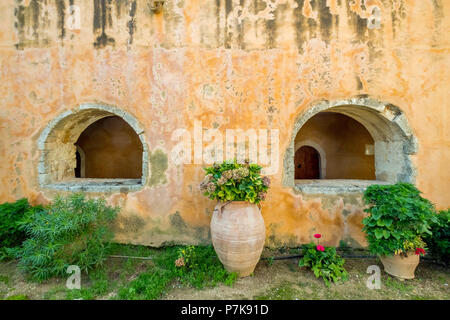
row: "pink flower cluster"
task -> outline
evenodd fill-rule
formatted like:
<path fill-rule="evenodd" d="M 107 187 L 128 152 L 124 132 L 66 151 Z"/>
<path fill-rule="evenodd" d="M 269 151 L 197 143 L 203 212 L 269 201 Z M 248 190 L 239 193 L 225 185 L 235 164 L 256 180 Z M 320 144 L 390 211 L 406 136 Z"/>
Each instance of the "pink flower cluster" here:
<path fill-rule="evenodd" d="M 421 255 L 419 254 L 425 255 L 426 253 L 426 251 L 422 248 L 416 248 L 415 253 L 417 255 Z"/>
<path fill-rule="evenodd" d="M 325 247 L 322 246 L 318 244 L 316 247 L 316 249 L 319 251 L 323 251 L 321 252 L 325 251 Z M 321 234 L 314 234 L 314 236 L 316 239 L 320 239 L 321 238 Z"/>

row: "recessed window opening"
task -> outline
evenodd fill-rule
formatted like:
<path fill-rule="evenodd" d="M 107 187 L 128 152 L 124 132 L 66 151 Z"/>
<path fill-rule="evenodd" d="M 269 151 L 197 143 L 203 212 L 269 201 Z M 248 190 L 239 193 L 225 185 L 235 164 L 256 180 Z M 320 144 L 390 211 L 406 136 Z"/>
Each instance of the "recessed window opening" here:
<path fill-rule="evenodd" d="M 414 183 L 416 172 L 410 157 L 417 152 L 418 144 L 406 117 L 399 108 L 391 104 L 375 100 L 365 96 L 332 101 L 322 100 L 303 111 L 297 118 L 294 124 L 290 143 L 286 150 L 284 158 L 283 185 L 293 186 L 296 191 L 318 194 L 325 193 L 335 193 L 361 192 L 368 186 L 372 184 L 384 184 L 400 182 L 407 182 Z"/>
<path fill-rule="evenodd" d="M 99 192 L 124 192 L 140 189 L 145 185 L 148 173 L 148 148 L 145 142 L 144 131 L 133 116 L 124 111 L 114 107 L 95 104 L 85 104 L 74 110 L 68 110 L 51 121 L 41 134 L 38 143 L 40 154 L 38 169 L 39 182 L 42 187 L 57 190 Z"/>
<path fill-rule="evenodd" d="M 112 116 L 98 120 L 89 126 L 83 131 L 75 144 L 77 147 L 77 166 L 75 170 L 76 177 L 81 178 L 124 179 L 139 179 L 142 175 L 142 154 L 143 150 L 141 141 L 134 131 L 124 120 L 117 116 Z M 82 159 L 79 155 L 82 149 L 85 155 Z M 84 176 L 81 175 L 81 168 L 84 167 Z"/>
<path fill-rule="evenodd" d="M 307 121 L 299 131 L 295 140 L 296 150 L 294 159 L 295 165 L 295 179 L 345 179 L 368 180 L 375 180 L 375 158 L 373 154 L 367 154 L 366 149 L 370 146 L 374 146 L 374 141 L 371 135 L 365 127 L 357 121 L 348 116 L 339 113 L 329 112 L 320 112 Z M 326 172 L 321 172 L 321 163 L 326 159 Z M 317 146 L 320 152 L 312 146 Z"/>

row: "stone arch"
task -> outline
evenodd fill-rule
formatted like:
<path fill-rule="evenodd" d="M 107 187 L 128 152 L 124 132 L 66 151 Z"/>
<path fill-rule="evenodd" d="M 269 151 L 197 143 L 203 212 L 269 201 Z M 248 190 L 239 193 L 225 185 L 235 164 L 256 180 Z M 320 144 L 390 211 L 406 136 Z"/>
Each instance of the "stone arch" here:
<path fill-rule="evenodd" d="M 142 161 L 142 177 L 139 183 L 126 182 L 127 189 L 135 189 L 146 184 L 148 175 L 148 147 L 145 138 L 143 128 L 133 116 L 126 112 L 116 107 L 100 104 L 82 104 L 78 108 L 64 112 L 51 121 L 43 130 L 38 140 L 38 147 L 40 154 L 38 169 L 39 184 L 43 187 L 55 189 L 93 191 L 106 191 L 123 190 L 123 185 L 115 185 L 111 183 L 108 185 L 96 184 L 95 181 L 81 186 L 61 183 L 74 177 L 74 169 L 76 165 L 76 148 L 75 143 L 82 132 L 90 125 L 103 118 L 113 116 L 118 116 L 128 123 L 138 136 L 143 146 Z"/>
<path fill-rule="evenodd" d="M 305 140 L 295 143 L 294 153 L 302 147 L 305 146 L 310 146 L 317 150 L 320 156 L 320 164 L 319 162 L 320 168 L 320 178 L 322 179 L 327 176 L 326 175 L 326 162 L 327 164 L 326 157 L 326 153 L 322 146 L 315 142 L 311 140 Z"/>
<path fill-rule="evenodd" d="M 293 159 L 295 152 L 295 139 L 297 134 L 303 125 L 315 115 L 323 111 L 340 113 L 348 116 L 354 119 L 363 125 L 369 132 L 372 136 L 375 142 L 375 171 L 376 179 L 380 181 L 392 183 L 399 182 L 415 182 L 416 173 L 411 161 L 410 156 L 417 153 L 418 144 L 405 116 L 401 109 L 389 103 L 383 102 L 365 96 L 355 98 L 329 101 L 325 100 L 314 104 L 296 118 L 294 125 L 290 143 L 285 153 L 284 161 L 283 184 L 287 186 L 295 186 L 294 176 L 295 168 L 294 169 Z"/>

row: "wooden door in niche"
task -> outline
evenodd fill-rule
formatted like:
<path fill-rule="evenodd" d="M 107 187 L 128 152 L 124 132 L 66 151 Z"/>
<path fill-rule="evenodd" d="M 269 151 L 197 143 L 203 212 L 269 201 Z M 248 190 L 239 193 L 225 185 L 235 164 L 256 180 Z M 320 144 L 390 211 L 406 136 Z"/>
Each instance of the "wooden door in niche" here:
<path fill-rule="evenodd" d="M 295 166 L 295 179 L 320 179 L 320 157 L 319 153 L 315 148 L 308 146 L 303 146 L 296 151 L 294 160 Z"/>

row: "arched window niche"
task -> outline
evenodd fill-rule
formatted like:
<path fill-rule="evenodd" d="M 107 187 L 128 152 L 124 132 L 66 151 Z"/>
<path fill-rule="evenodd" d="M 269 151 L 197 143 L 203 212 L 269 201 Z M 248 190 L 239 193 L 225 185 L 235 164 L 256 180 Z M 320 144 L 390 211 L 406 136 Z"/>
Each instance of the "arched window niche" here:
<path fill-rule="evenodd" d="M 321 194 L 332 193 L 363 192 L 366 187 L 372 184 L 387 184 L 401 182 L 409 182 L 414 183 L 416 173 L 409 156 L 416 154 L 418 146 L 415 138 L 404 114 L 398 107 L 366 97 L 330 101 L 321 101 L 311 106 L 296 118 L 290 144 L 285 153 L 284 161 L 283 184 L 303 193 Z M 297 151 L 305 145 L 314 148 L 319 154 L 320 177 L 316 179 L 296 179 L 296 166 L 299 162 Z M 317 161 L 315 157 L 311 156 L 312 161 Z"/>
<path fill-rule="evenodd" d="M 102 192 L 126 192 L 140 189 L 146 182 L 148 174 L 148 147 L 145 140 L 143 128 L 133 116 L 123 110 L 110 106 L 98 104 L 84 104 L 73 110 L 69 110 L 59 115 L 48 124 L 41 134 L 38 141 L 38 147 L 40 151 L 40 157 L 38 167 L 38 177 L 40 186 L 47 189 L 71 191 Z M 129 162 L 140 166 L 129 171 L 133 174 L 128 174 L 126 170 L 116 170 L 122 174 L 115 175 L 114 169 L 109 168 L 109 172 L 104 177 L 98 172 L 102 165 L 97 165 L 97 171 L 87 166 L 85 161 L 104 161 L 107 150 L 100 150 L 107 148 L 111 151 L 117 141 L 123 144 L 130 144 L 131 140 L 136 151 L 131 153 L 134 159 L 124 159 L 116 166 L 121 166 Z M 106 137 L 116 134 L 110 141 L 97 141 L 97 149 L 104 153 L 96 157 L 92 156 L 93 149 L 96 153 L 96 146 L 84 137 L 83 149 L 80 145 L 80 137 L 95 133 L 100 137 Z M 117 161 L 121 157 L 111 154 L 110 162 Z M 116 124 L 115 128 L 107 129 L 111 124 Z M 117 148 L 117 153 L 124 152 Z M 95 128 L 103 124 L 103 128 Z M 122 138 L 119 132 L 124 132 Z M 107 130 L 112 130 L 108 134 Z"/>

